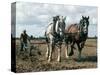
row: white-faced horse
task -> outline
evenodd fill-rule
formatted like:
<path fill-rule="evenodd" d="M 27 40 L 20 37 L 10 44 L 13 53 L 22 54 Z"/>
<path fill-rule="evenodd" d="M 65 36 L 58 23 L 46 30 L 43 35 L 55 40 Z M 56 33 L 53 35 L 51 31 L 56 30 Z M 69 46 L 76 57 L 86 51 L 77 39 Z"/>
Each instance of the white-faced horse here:
<path fill-rule="evenodd" d="M 64 37 L 65 25 L 65 21 L 66 17 L 61 16 L 57 17 L 59 16 L 55 17 L 53 17 L 53 23 L 49 24 L 45 33 L 47 46 L 46 59 L 47 57 L 49 63 L 52 59 L 52 53 L 56 45 L 58 51 L 58 55 L 57 60 L 59 63 L 61 60 L 61 47 Z M 54 24 L 55 26 L 55 30 L 53 30 L 54 28 Z"/>

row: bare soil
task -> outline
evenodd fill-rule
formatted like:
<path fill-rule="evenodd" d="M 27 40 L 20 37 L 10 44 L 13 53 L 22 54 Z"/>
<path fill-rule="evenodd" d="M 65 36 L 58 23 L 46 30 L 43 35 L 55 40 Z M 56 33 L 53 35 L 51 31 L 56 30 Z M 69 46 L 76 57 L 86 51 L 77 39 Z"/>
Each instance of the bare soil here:
<path fill-rule="evenodd" d="M 61 62 L 57 62 L 56 59 L 57 61 L 57 49 L 55 49 L 53 53 L 52 60 L 51 62 L 47 62 L 47 60 L 45 56 L 46 50 L 46 46 L 45 42 L 44 44 L 31 44 L 32 50 L 31 49 L 31 53 L 29 56 L 29 51 L 20 51 L 20 45 L 19 40 L 16 40 L 16 71 L 19 72 L 32 72 L 45 71 L 49 71 L 64 70 L 82 69 L 85 68 L 97 68 L 97 43 L 96 39 L 88 39 L 86 42 L 85 46 L 82 51 L 82 57 L 80 61 L 78 58 L 78 51 L 76 46 L 75 45 L 76 49 L 74 51 L 74 55 L 72 56 L 67 59 L 65 57 L 65 50 L 64 46 L 62 46 L 61 57 Z M 38 40 L 31 40 L 31 43 L 34 43 Z M 41 41 L 39 40 L 38 42 L 41 42 L 42 40 Z"/>

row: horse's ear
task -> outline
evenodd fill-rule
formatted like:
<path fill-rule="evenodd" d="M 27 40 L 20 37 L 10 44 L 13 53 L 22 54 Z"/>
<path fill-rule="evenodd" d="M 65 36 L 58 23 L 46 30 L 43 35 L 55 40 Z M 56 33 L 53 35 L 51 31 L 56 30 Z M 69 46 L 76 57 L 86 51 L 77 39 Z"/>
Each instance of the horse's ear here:
<path fill-rule="evenodd" d="M 66 19 L 66 15 L 64 18 L 64 22 Z"/>
<path fill-rule="evenodd" d="M 89 19 L 89 15 L 88 18 L 86 19 Z"/>
<path fill-rule="evenodd" d="M 84 18 L 84 16 L 81 17 Z"/>

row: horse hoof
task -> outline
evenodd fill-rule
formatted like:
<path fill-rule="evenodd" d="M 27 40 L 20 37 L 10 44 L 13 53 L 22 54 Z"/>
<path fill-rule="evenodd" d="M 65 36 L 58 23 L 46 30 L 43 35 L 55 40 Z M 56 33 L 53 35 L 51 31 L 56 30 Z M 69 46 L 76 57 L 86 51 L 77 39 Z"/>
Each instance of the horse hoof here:
<path fill-rule="evenodd" d="M 48 63 L 49 62 L 52 60 L 48 59 Z"/>
<path fill-rule="evenodd" d="M 75 53 L 72 52 L 68 54 L 70 55 L 68 56 L 71 56 Z"/>
<path fill-rule="evenodd" d="M 66 56 L 67 60 L 69 57 L 70 56 Z"/>
<path fill-rule="evenodd" d="M 80 57 L 78 57 L 78 59 L 80 62 L 82 58 Z"/>
<path fill-rule="evenodd" d="M 61 60 L 57 60 L 57 62 L 61 62 Z"/>

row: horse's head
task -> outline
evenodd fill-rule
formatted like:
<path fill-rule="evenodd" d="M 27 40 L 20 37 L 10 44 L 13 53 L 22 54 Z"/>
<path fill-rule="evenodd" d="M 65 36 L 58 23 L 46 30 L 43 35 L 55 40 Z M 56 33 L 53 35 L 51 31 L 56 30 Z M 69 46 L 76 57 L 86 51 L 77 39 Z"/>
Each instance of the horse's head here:
<path fill-rule="evenodd" d="M 89 16 L 87 17 L 82 16 L 82 20 L 81 18 L 80 23 L 81 31 L 87 34 L 88 32 L 89 20 Z"/>
<path fill-rule="evenodd" d="M 53 22 L 55 25 L 58 19 L 59 21 L 59 16 L 55 16 L 54 18 L 53 16 Z"/>
<path fill-rule="evenodd" d="M 60 16 L 59 17 L 58 21 L 57 19 L 56 27 L 56 31 L 59 35 L 60 33 L 60 36 L 63 36 L 64 35 L 65 27 L 65 23 L 66 17 Z"/>

